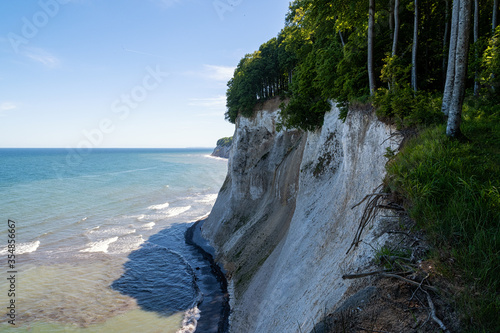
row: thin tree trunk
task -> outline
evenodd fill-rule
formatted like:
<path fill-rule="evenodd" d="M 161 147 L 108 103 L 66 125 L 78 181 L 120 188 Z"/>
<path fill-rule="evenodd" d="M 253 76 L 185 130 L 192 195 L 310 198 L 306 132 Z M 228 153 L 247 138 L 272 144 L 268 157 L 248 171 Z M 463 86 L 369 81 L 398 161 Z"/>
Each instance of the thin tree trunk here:
<path fill-rule="evenodd" d="M 460 8 L 458 30 L 458 35 L 456 47 L 455 66 L 455 76 L 453 92 L 450 104 L 446 134 L 451 137 L 457 137 L 461 136 L 460 126 L 461 122 L 462 107 L 465 91 L 465 83 L 467 71 L 467 60 L 469 48 L 469 42 L 471 14 L 471 0 L 460 0 Z"/>
<path fill-rule="evenodd" d="M 374 51 L 374 32 L 375 10 L 375 0 L 369 0 L 369 9 L 368 32 L 368 54 L 367 58 L 368 64 L 368 69 L 369 83 L 370 95 L 374 96 L 375 90 L 375 82 L 373 53 Z"/>
<path fill-rule="evenodd" d="M 395 56 L 397 51 L 397 46 L 399 31 L 399 0 L 395 0 L 394 9 L 394 30 L 393 39 L 392 52 L 392 56 Z"/>
<path fill-rule="evenodd" d="M 342 33 L 339 29 L 339 34 L 341 42 L 343 49 L 345 46 L 345 44 Z"/>
<path fill-rule="evenodd" d="M 492 21 L 492 33 L 494 34 L 496 26 L 497 26 L 497 19 L 498 9 L 499 3 L 498 5 L 498 0 L 494 0 L 493 10 Z"/>
<path fill-rule="evenodd" d="M 446 80 L 446 73 L 445 75 L 446 69 L 446 48 L 448 40 L 449 24 L 449 1 L 445 0 L 446 5 L 445 12 L 445 27 L 443 41 L 443 50 L 442 65 L 442 69 L 444 81 Z"/>
<path fill-rule="evenodd" d="M 411 85 L 415 93 L 416 92 L 417 92 L 417 61 L 418 39 L 418 0 L 415 0 L 414 3 L 415 7 L 414 12 L 414 28 L 413 37 L 412 56 L 412 60 L 411 81 Z"/>
<path fill-rule="evenodd" d="M 391 38 L 393 38 L 394 28 L 394 6 L 393 4 L 394 0 L 390 0 L 389 3 L 389 29 L 391 32 Z"/>
<path fill-rule="evenodd" d="M 447 117 L 451 98 L 453 94 L 454 81 L 455 77 L 455 60 L 456 46 L 458 34 L 459 8 L 460 4 L 460 0 L 453 0 L 452 18 L 450 32 L 450 38 L 448 60 L 448 66 L 447 70 L 445 86 L 443 96 L 442 106 L 441 110 Z"/>
<path fill-rule="evenodd" d="M 479 36 L 479 5 L 478 0 L 474 0 L 474 23 L 473 28 L 474 48 L 475 58 L 475 62 L 474 89 L 474 96 L 478 97 L 479 93 L 478 70 L 477 66 L 478 60 L 478 47 L 477 43 Z"/>

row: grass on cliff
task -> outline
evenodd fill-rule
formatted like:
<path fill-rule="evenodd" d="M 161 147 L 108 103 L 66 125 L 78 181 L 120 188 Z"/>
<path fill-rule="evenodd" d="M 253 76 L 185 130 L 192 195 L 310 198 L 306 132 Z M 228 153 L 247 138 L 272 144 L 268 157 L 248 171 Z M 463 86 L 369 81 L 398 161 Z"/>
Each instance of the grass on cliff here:
<path fill-rule="evenodd" d="M 400 153 L 393 158 L 387 165 L 388 174 L 386 184 L 392 192 L 398 193 L 404 198 L 411 217 L 426 231 L 435 248 L 433 256 L 441 263 L 442 271 L 456 287 L 456 301 L 468 331 L 487 332 L 500 330 L 500 150 L 500 112 L 496 108 L 490 109 L 469 105 L 464 105 L 464 121 L 461 129 L 470 142 L 461 142 L 446 138 L 444 125 L 429 127 L 407 143 Z"/>

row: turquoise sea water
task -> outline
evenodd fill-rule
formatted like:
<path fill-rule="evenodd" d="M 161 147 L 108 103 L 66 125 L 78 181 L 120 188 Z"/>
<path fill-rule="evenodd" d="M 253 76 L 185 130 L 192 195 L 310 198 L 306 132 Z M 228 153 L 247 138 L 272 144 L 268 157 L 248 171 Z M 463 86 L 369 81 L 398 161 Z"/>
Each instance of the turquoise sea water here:
<path fill-rule="evenodd" d="M 16 222 L 16 327 L 8 324 L 9 316 L 1 314 L 0 331 L 59 332 L 193 332 L 198 312 L 195 305 L 201 296 L 194 270 L 198 260 L 185 245 L 183 235 L 190 223 L 209 213 L 227 171 L 227 161 L 209 157 L 210 150 L 197 149 L 97 149 L 82 155 L 66 149 L 0 149 L 0 233 L 0 259 L 7 263 L 8 218 Z M 12 297 L 8 296 L 9 282 L 3 277 L 0 281 L 0 306 L 5 309 Z M 140 296 L 134 288 L 150 293 L 155 297 Z M 0 274 L 6 276 L 9 269 L 5 263 Z M 149 299 L 155 300 L 152 304 L 146 304 Z"/>

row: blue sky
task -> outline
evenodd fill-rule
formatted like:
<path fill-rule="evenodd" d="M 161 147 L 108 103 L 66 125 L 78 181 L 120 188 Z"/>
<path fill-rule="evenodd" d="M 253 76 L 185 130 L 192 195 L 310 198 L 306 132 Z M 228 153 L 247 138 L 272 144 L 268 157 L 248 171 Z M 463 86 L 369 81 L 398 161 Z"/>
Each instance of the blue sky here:
<path fill-rule="evenodd" d="M 213 147 L 218 138 L 232 135 L 235 127 L 224 120 L 226 84 L 241 57 L 256 50 L 264 42 L 275 36 L 283 26 L 289 0 L 48 0 L 25 1 L 1 1 L 0 7 L 0 147 L 51 147 L 74 148 L 135 147 Z"/>

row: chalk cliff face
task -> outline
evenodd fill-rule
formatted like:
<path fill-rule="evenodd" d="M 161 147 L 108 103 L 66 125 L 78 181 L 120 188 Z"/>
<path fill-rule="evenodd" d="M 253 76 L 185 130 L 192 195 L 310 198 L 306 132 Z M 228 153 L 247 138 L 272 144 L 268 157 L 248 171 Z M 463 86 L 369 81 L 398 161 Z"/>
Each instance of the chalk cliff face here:
<path fill-rule="evenodd" d="M 384 168 L 386 148 L 396 149 L 398 143 L 390 139 L 393 129 L 377 120 L 371 112 L 351 110 L 345 123 L 338 119 L 339 110 L 334 107 L 326 114 L 323 127 L 316 132 L 306 133 L 295 130 L 276 132 L 277 111 L 259 111 L 253 119 L 241 118 L 237 119 L 232 151 L 228 166 L 228 174 L 211 214 L 203 226 L 203 233 L 216 249 L 216 260 L 225 268 L 231 295 L 231 332 L 309 332 L 324 312 L 335 308 L 345 294 L 350 282 L 340 277 L 347 272 L 357 272 L 367 267 L 377 246 L 385 241 L 378 231 L 379 219 L 363 233 L 361 245 L 347 253 L 356 232 L 364 205 L 350 209 L 380 185 L 385 174 Z"/>

